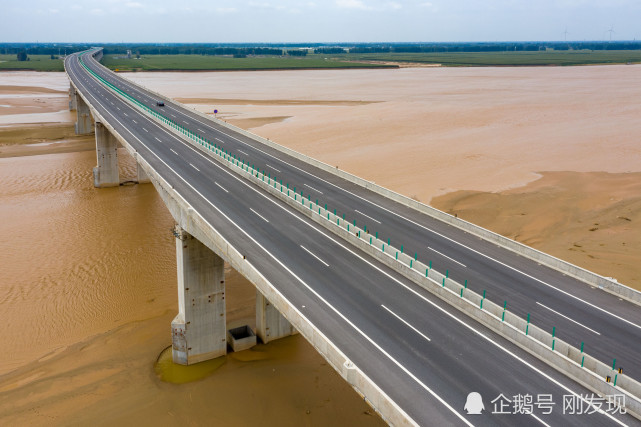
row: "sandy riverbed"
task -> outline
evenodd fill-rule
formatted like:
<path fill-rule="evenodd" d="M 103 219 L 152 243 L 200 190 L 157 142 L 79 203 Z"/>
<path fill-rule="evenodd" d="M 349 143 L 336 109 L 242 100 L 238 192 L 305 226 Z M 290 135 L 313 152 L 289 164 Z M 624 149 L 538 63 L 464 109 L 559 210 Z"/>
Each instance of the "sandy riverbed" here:
<path fill-rule="evenodd" d="M 1 116 L 0 138 L 0 218 L 0 233 L 15 236 L 0 243 L 4 282 L 0 284 L 0 320 L 6 327 L 2 337 L 11 344 L 8 358 L 0 366 L 0 416 L 1 424 L 31 424 L 198 423 L 217 417 L 226 424 L 341 424 L 378 424 L 381 420 L 367 412 L 368 407 L 300 336 L 258 347 L 249 357 L 229 356 L 226 363 L 207 379 L 181 386 L 161 382 L 154 374 L 153 362 L 170 342 L 169 323 L 176 310 L 174 248 L 168 231 L 173 221 L 150 185 L 97 190 L 91 186 L 91 167 L 96 163 L 90 140 L 69 136 L 71 115 L 55 110 L 66 103 L 66 78 L 61 74 L 19 72 L 2 74 L 6 98 L 39 93 L 34 87 L 45 88 L 50 108 L 33 113 L 17 102 L 12 112 Z M 211 73 L 137 73 L 125 76 L 209 112 L 218 107 L 219 117 L 381 184 L 583 266 L 641 289 L 641 150 L 635 137 L 641 132 L 638 66 L 471 69 L 434 68 L 389 70 L 298 71 Z M 253 291 L 250 284 L 230 270 L 227 285 L 230 323 L 253 323 Z M 55 154 L 56 144 L 46 145 L 48 133 L 74 152 Z M 123 152 L 122 176 L 134 176 L 133 165 Z"/>

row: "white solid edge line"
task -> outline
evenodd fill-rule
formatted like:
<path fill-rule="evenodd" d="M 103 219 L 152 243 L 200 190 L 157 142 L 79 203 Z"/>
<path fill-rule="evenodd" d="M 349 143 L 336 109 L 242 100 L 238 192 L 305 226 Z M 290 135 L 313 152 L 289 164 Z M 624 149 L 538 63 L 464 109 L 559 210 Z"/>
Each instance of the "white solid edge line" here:
<path fill-rule="evenodd" d="M 220 183 L 214 182 L 215 184 L 216 185 L 221 188 L 221 189 L 227 193 L 229 193 L 229 191 L 219 184 Z"/>
<path fill-rule="evenodd" d="M 313 190 L 313 191 L 317 191 L 318 193 L 323 194 L 320 190 L 318 190 L 311 186 L 305 183 L 303 185 Z"/>
<path fill-rule="evenodd" d="M 251 211 L 262 219 L 266 222 L 268 222 L 269 224 L 269 220 L 268 220 L 263 216 L 257 212 L 252 208 L 250 208 Z"/>
<path fill-rule="evenodd" d="M 570 321 L 598 335 L 602 334 L 594 330 L 563 314 L 544 305 L 537 301 L 536 304 L 537 304 Z"/>
<path fill-rule="evenodd" d="M 464 422 L 468 425 L 472 425 L 453 408 L 410 372 L 370 338 L 359 329 L 348 319 L 326 301 L 313 289 L 303 281 L 277 258 L 255 240 L 212 203 L 168 165 L 154 152 L 148 147 L 112 115 L 114 119 L 124 127 L 138 142 L 144 146 L 168 168 L 182 180 L 207 202 L 251 240 L 255 243 L 264 251 L 329 307 L 387 357 L 408 375 Z M 492 340 L 485 335 L 436 304 L 415 290 L 406 285 L 344 246 L 317 228 L 312 224 L 308 224 L 310 227 L 345 249 L 388 277 L 464 326 L 513 357 L 561 388 L 577 397 L 590 406 L 594 405 L 578 394 L 521 358 Z M 304 219 L 297 216 L 280 205 L 276 201 L 254 188 L 239 177 L 227 170 L 186 142 L 174 135 L 170 135 L 178 141 L 206 159 L 237 180 L 297 219 L 304 222 Z M 606 416 L 622 426 L 626 425 L 606 412 Z M 145 117 L 149 121 L 161 129 L 166 130 L 158 124 Z M 103 105 L 92 96 L 98 104 Z"/>
<path fill-rule="evenodd" d="M 431 341 L 431 339 L 425 335 L 412 325 L 383 304 L 381 304 L 381 308 L 382 307 L 394 316 L 399 320 L 409 327 L 428 341 Z"/>
<path fill-rule="evenodd" d="M 551 427 L 550 425 L 545 422 L 537 416 L 532 413 L 529 414 L 539 422 L 542 424 L 547 427 Z"/>
<path fill-rule="evenodd" d="M 466 265 L 444 254 L 428 246 L 428 250 L 429 249 L 439 254 L 444 257 L 449 259 L 454 262 L 461 265 L 461 266 L 466 267 Z"/>
<path fill-rule="evenodd" d="M 302 245 L 299 246 L 315 258 L 322 263 L 327 267 L 329 267 L 329 264 L 328 264 L 316 255 L 313 253 L 308 249 Z"/>
<path fill-rule="evenodd" d="M 381 222 L 364 213 L 357 210 L 354 211 L 370 219 L 379 224 L 381 224 Z"/>
<path fill-rule="evenodd" d="M 200 170 L 195 166 L 191 163 L 189 163 L 191 167 L 195 169 L 196 171 L 200 172 Z"/>

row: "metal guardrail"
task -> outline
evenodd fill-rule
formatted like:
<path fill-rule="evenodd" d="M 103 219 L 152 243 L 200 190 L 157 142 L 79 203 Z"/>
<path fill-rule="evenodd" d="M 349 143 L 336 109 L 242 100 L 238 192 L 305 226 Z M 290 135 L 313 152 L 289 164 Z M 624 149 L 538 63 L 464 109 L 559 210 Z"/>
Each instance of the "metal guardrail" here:
<path fill-rule="evenodd" d="M 604 396 L 623 392 L 633 399 L 626 401 L 624 407 L 632 414 L 641 420 L 641 383 L 616 370 L 616 358 L 611 367 L 584 352 L 583 345 L 578 349 L 557 338 L 555 328 L 551 331 L 545 331 L 530 322 L 530 318 L 522 319 L 509 311 L 505 301 L 502 306 L 487 299 L 485 291 L 481 295 L 468 288 L 467 283 L 461 284 L 449 278 L 448 270 L 443 274 L 432 268 L 431 262 L 424 263 L 404 252 L 402 245 L 398 248 L 379 238 L 377 233 L 364 225 L 360 227 L 354 222 L 347 221 L 318 199 L 312 200 L 309 193 L 306 198 L 303 192 L 265 171 L 261 171 L 241 158 L 163 115 L 158 113 L 115 86 L 94 72 L 80 59 L 82 66 L 97 79 L 127 101 L 173 132 L 186 139 L 231 169 L 251 180 L 332 231 L 371 254 L 425 289 L 435 294 L 454 306 L 561 371 L 577 368 L 572 376 L 587 387 Z M 443 292 L 450 294 L 445 299 Z M 450 297 L 455 295 L 458 302 Z"/>

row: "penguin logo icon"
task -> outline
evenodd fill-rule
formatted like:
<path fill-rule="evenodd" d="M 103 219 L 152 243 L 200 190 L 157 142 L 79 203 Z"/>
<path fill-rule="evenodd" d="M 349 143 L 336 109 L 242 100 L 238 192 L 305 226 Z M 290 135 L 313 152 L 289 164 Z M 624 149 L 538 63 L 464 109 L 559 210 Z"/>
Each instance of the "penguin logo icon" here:
<path fill-rule="evenodd" d="M 468 415 L 481 414 L 483 410 L 485 410 L 483 402 L 481 395 L 477 392 L 472 392 L 468 394 L 464 410 L 466 410 Z"/>

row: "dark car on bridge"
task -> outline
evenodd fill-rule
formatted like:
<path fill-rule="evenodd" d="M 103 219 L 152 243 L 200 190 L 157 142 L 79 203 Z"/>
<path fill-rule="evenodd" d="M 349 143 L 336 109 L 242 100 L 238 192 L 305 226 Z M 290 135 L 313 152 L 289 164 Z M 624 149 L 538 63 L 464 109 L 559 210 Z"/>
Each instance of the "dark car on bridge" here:
<path fill-rule="evenodd" d="M 165 105 L 164 102 L 165 101 L 158 101 L 157 100 L 156 105 L 162 107 Z"/>

